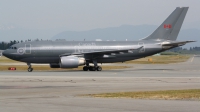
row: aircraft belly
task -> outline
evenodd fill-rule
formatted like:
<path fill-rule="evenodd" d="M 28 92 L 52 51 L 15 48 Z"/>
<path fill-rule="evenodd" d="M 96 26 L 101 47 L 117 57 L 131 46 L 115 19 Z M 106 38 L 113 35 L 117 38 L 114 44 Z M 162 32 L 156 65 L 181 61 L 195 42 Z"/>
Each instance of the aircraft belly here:
<path fill-rule="evenodd" d="M 29 58 L 24 58 L 19 61 L 25 62 L 32 63 L 59 63 L 59 57 L 27 57 Z"/>
<path fill-rule="evenodd" d="M 118 62 L 122 62 L 132 60 L 140 58 L 138 57 L 124 57 L 122 58 L 109 58 L 105 59 L 107 58 L 97 59 L 98 64 L 99 63 L 107 63 Z"/>

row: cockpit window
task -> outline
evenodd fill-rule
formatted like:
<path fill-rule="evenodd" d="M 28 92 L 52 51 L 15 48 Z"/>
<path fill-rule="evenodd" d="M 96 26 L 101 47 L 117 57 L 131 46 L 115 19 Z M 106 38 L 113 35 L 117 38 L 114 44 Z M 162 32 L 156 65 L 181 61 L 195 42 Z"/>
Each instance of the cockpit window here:
<path fill-rule="evenodd" d="M 17 49 L 17 47 L 10 47 L 7 49 Z"/>

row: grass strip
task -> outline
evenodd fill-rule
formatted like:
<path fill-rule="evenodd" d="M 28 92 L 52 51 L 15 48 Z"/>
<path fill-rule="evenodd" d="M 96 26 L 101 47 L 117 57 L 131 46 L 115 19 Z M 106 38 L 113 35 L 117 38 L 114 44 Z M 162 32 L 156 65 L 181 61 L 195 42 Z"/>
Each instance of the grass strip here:
<path fill-rule="evenodd" d="M 18 61 L 12 60 L 6 57 L 2 56 L 1 58 L 0 56 L 0 63 L 21 63 Z"/>
<path fill-rule="evenodd" d="M 89 96 L 95 97 L 112 98 L 125 98 L 142 99 L 154 99 L 171 100 L 200 100 L 200 89 L 191 89 L 189 90 L 173 90 L 157 91 L 149 91 L 133 92 L 127 92 L 111 93 L 95 94 L 90 94 L 86 96 Z"/>
<path fill-rule="evenodd" d="M 127 64 L 163 64 L 178 63 L 187 61 L 190 57 L 191 56 L 186 55 L 161 55 L 159 56 L 151 56 L 144 58 L 139 59 L 125 62 Z"/>

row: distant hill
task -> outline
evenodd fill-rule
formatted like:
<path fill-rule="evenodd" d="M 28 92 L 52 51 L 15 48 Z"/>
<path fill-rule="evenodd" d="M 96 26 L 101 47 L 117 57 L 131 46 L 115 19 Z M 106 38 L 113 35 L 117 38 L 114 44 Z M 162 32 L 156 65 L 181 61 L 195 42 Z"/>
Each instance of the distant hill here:
<path fill-rule="evenodd" d="M 157 26 L 149 25 L 142 25 L 136 26 L 126 25 L 122 25 L 124 26 L 116 27 L 105 28 L 99 29 L 95 29 L 87 31 L 65 31 L 53 36 L 52 40 L 57 39 L 76 40 L 83 40 L 85 39 L 89 41 L 90 40 L 100 39 L 105 40 L 127 40 L 125 39 L 132 40 L 137 40 L 143 38 L 147 36 L 156 29 Z"/>
<path fill-rule="evenodd" d="M 85 39 L 87 41 L 92 40 L 101 39 L 105 41 L 108 40 L 113 41 L 111 40 L 121 41 L 119 40 L 124 41 L 128 38 L 128 41 L 133 40 L 138 40 L 143 38 L 151 34 L 157 27 L 158 26 L 150 25 L 139 25 L 135 26 L 131 25 L 123 25 L 119 27 L 100 28 L 87 31 L 66 31 L 62 32 L 63 30 L 62 28 L 58 29 L 49 29 L 45 30 L 31 29 L 27 29 L 16 27 L 14 27 L 11 25 L 7 26 L 3 26 L 5 27 L 0 26 L 0 42 L 5 41 L 5 42 L 9 42 L 11 40 L 26 40 L 31 39 L 33 40 L 38 38 L 39 39 L 44 39 L 42 40 L 50 39 L 54 39 L 52 40 L 58 39 L 75 40 L 75 41 L 80 40 L 82 40 L 81 41 Z M 193 43 L 186 45 L 187 48 L 191 46 L 193 47 L 196 46 L 200 47 L 200 30 L 198 29 L 185 29 L 181 31 L 179 35 L 178 40 L 197 40 L 198 42 Z M 57 33 L 60 32 L 62 33 Z"/>
<path fill-rule="evenodd" d="M 200 30 L 198 29 L 183 29 L 185 30 L 181 30 L 180 34 L 179 32 L 178 40 L 194 40 L 198 42 L 196 42 L 190 43 L 185 45 L 184 47 L 188 47 L 186 48 L 191 47 L 196 47 L 194 46 L 200 47 Z"/>
<path fill-rule="evenodd" d="M 113 27 L 100 29 L 96 29 L 87 31 L 65 31 L 53 36 L 52 40 L 59 39 L 65 39 L 69 41 L 72 40 L 76 40 L 74 41 L 81 40 L 85 40 L 83 39 L 90 41 L 90 40 L 101 39 L 105 41 L 108 40 L 114 40 L 118 41 L 123 40 L 125 41 L 126 39 L 131 40 L 138 40 L 143 38 L 151 34 L 157 27 L 158 26 L 148 25 L 140 25 L 136 26 L 128 25 L 122 25 L 124 26 L 117 27 Z M 196 46 L 200 46 L 200 30 L 196 29 L 183 29 L 185 30 L 181 30 L 178 37 L 178 40 L 195 40 L 199 42 L 192 43 L 185 46 L 185 47 Z"/>
<path fill-rule="evenodd" d="M 51 29 L 53 30 L 46 29 L 48 30 L 33 29 L 17 28 L 13 28 L 11 29 L 0 29 L 0 41 L 4 41 L 8 42 L 12 40 L 26 40 L 31 39 L 33 40 L 38 38 L 39 39 L 45 39 L 45 40 L 50 38 L 57 34 L 59 32 L 64 30 L 59 30 Z"/>

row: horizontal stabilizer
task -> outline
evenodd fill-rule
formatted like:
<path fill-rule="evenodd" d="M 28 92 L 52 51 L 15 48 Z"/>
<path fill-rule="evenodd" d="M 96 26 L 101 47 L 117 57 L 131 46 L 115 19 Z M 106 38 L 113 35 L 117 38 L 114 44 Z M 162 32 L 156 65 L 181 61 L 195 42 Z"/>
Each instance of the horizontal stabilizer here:
<path fill-rule="evenodd" d="M 173 47 L 185 45 L 186 43 L 195 42 L 197 41 L 181 41 L 183 42 L 178 42 L 166 43 L 165 45 L 165 43 L 161 45 L 164 46 L 175 46 Z"/>

